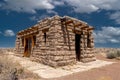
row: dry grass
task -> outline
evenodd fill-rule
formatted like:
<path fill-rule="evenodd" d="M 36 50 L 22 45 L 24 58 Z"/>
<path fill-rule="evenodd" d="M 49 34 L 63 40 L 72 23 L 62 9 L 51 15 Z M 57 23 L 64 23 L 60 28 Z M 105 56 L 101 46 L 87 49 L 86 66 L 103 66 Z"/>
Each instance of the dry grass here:
<path fill-rule="evenodd" d="M 40 80 L 40 76 L 39 78 L 37 74 L 33 74 L 33 73 L 27 70 L 23 70 L 25 71 L 18 77 L 22 80 Z"/>
<path fill-rule="evenodd" d="M 120 57 L 120 50 L 114 50 L 116 51 L 111 51 L 108 53 L 107 54 L 107 58 L 111 59 Z"/>
<path fill-rule="evenodd" d="M 10 56 L 8 56 L 4 54 L 4 55 L 0 53 L 0 80 L 39 80 L 40 78 L 36 75 L 28 71 L 21 67 L 21 66 L 18 62 L 14 61 L 12 61 L 14 60 L 8 57 Z"/>
<path fill-rule="evenodd" d="M 19 76 L 18 70 L 20 70 L 19 66 L 21 66 L 17 63 L 13 63 L 11 59 L 5 55 L 1 56 L 0 57 L 0 80 L 18 80 L 18 74 Z M 22 70 L 22 69 L 21 68 L 21 70 Z"/>

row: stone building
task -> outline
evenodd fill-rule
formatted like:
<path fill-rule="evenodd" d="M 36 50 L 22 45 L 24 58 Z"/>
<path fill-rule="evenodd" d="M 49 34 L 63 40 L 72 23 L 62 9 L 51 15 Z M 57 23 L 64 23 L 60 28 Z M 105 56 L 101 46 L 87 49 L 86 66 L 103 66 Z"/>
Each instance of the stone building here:
<path fill-rule="evenodd" d="M 71 64 L 75 64 L 77 61 L 86 62 L 94 61 L 95 60 L 94 51 L 93 52 L 94 46 L 93 31 L 94 28 L 90 26 L 86 23 L 80 20 L 70 17 L 66 16 L 62 17 L 58 16 L 52 16 L 54 17 L 46 18 L 40 21 L 35 25 L 27 29 L 21 31 L 17 33 L 16 44 L 16 52 L 26 57 L 30 57 L 33 60 L 50 66 L 55 67 L 63 66 Z"/>

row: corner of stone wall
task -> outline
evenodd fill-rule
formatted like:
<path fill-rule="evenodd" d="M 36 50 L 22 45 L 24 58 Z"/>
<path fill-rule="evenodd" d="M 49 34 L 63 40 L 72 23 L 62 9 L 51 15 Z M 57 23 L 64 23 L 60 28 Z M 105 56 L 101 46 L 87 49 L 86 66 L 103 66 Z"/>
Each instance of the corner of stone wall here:
<path fill-rule="evenodd" d="M 83 63 L 94 61 L 96 60 L 96 58 L 94 54 L 94 50 L 90 48 L 86 48 L 88 49 L 83 50 L 85 49 L 82 50 L 81 58 L 81 62 L 85 62 Z"/>

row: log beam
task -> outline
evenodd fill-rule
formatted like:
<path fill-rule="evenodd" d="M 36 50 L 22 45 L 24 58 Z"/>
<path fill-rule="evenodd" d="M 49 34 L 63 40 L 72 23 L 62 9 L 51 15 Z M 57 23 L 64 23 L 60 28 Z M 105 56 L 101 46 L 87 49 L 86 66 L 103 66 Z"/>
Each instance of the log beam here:
<path fill-rule="evenodd" d="M 74 27 L 77 27 L 82 25 L 82 23 L 81 23 L 74 25 Z"/>
<path fill-rule="evenodd" d="M 38 27 L 32 27 L 25 30 L 21 31 L 16 35 L 22 35 L 26 34 L 30 32 L 34 32 L 33 31 L 38 29 Z"/>
<path fill-rule="evenodd" d="M 84 29 L 89 27 L 87 24 L 86 26 L 82 26 L 81 29 Z"/>
<path fill-rule="evenodd" d="M 65 22 L 66 25 L 74 22 L 72 21 L 74 20 L 70 20 Z"/>
<path fill-rule="evenodd" d="M 93 27 L 90 27 L 86 30 L 90 31 L 88 30 L 94 30 L 94 28 Z"/>

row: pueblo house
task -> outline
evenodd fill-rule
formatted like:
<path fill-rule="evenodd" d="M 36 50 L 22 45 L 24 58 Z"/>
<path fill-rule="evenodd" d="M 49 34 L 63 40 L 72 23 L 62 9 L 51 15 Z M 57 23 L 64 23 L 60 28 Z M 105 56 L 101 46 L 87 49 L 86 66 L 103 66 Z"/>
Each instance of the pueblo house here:
<path fill-rule="evenodd" d="M 33 60 L 50 66 L 55 67 L 63 66 L 71 64 L 75 64 L 77 61 L 86 62 L 94 61 L 95 60 L 94 51 L 93 52 L 94 47 L 93 30 L 94 28 L 86 23 L 80 20 L 70 17 L 66 16 L 62 17 L 58 16 L 54 16 L 52 17 L 46 18 L 40 21 L 35 25 L 27 29 L 20 31 L 17 33 L 16 44 L 16 49 L 17 53 L 22 55 L 25 57 L 29 57 Z"/>

